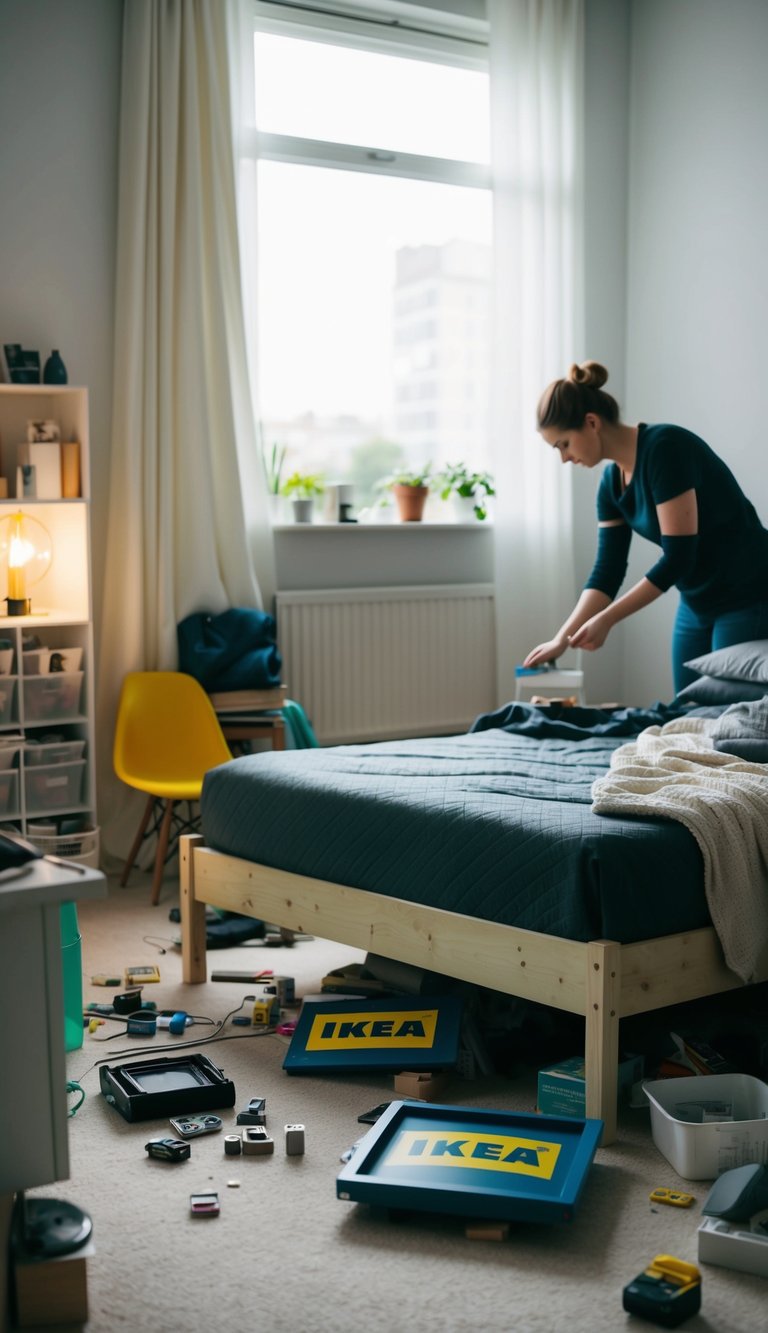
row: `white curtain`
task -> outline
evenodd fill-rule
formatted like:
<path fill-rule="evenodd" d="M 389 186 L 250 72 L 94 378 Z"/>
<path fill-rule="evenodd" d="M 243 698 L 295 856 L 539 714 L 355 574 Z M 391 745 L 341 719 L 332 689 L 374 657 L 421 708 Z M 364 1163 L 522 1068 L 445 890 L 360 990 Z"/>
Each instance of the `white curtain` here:
<path fill-rule="evenodd" d="M 98 650 L 99 810 L 106 850 L 124 851 L 128 794 L 112 775 L 111 752 L 117 698 L 124 674 L 135 669 L 173 669 L 177 663 L 176 623 L 194 610 L 220 611 L 229 606 L 269 606 L 275 585 L 266 489 L 258 463 L 253 410 L 249 391 L 238 238 L 233 113 L 239 110 L 230 77 L 231 51 L 238 39 L 236 0 L 144 0 L 125 4 L 119 157 L 115 357 L 108 544 Z"/>
<path fill-rule="evenodd" d="M 583 0 L 488 0 L 490 63 L 495 264 L 494 312 L 495 324 L 492 406 L 494 468 L 497 484 L 496 555 L 497 654 L 499 702 L 513 698 L 515 685 L 514 667 L 531 647 L 554 634 L 575 601 L 570 472 L 536 435 L 535 415 L 538 398 L 550 380 L 564 375 L 573 361 L 582 359 L 582 205 Z"/>

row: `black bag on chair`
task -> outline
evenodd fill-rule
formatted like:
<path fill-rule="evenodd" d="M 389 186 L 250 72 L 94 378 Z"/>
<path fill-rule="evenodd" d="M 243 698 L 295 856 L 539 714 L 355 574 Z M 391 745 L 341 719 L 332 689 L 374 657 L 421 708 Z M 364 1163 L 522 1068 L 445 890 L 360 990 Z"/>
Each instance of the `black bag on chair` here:
<path fill-rule="evenodd" d="M 276 646 L 275 619 L 267 613 L 254 608 L 232 608 L 217 615 L 205 612 L 193 613 L 180 622 L 177 627 L 179 670 L 193 676 L 207 692 L 273 688 L 279 685 L 282 661 Z"/>

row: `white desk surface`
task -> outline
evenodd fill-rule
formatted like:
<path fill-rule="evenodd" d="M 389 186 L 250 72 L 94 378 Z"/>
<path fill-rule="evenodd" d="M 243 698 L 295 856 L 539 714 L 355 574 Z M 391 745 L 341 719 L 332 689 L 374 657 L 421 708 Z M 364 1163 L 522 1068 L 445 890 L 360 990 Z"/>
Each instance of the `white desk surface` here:
<path fill-rule="evenodd" d="M 0 911 L 17 911 L 37 907 L 95 898 L 107 897 L 107 881 L 102 872 L 74 863 L 59 864 L 47 858 L 37 858 L 26 863 L 16 870 L 0 872 Z"/>
<path fill-rule="evenodd" d="M 10 1074 L 0 1087 L 0 1120 L 3 1130 L 0 1146 L 0 1195 L 66 1178 L 69 1174 L 60 904 L 107 896 L 107 879 L 101 872 L 75 863 L 59 864 L 46 858 L 35 858 L 21 867 L 19 873 L 0 872 L 0 1004 L 7 1013 L 22 1012 L 24 1023 L 9 1022 L 0 1026 L 0 1069 Z"/>

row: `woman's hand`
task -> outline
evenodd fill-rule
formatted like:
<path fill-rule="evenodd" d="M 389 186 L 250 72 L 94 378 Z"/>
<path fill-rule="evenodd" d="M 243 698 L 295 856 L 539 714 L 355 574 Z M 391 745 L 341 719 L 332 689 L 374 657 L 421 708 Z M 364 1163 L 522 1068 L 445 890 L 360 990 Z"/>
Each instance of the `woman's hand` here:
<path fill-rule="evenodd" d="M 563 653 L 569 645 L 567 640 L 557 638 L 541 644 L 529 652 L 523 663 L 523 667 L 537 667 L 549 662 L 553 661 Z"/>
<path fill-rule="evenodd" d="M 576 649 L 582 649 L 588 651 L 594 651 L 598 649 L 604 644 L 611 627 L 603 613 L 599 613 L 589 619 L 569 637 L 569 646 Z"/>

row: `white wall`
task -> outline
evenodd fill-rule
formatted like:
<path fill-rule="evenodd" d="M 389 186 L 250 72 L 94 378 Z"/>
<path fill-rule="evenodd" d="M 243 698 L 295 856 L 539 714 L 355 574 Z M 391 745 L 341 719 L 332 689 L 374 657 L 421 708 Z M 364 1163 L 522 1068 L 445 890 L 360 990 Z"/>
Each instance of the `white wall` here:
<path fill-rule="evenodd" d="M 765 62 L 768 51 L 768 3 L 756 0 L 632 0 L 632 63 L 626 420 L 672 421 L 700 433 L 730 465 L 764 522 L 768 522 L 768 472 L 766 468 L 765 421 L 768 176 L 765 169 L 768 102 Z M 624 682 L 626 696 L 639 703 L 671 698 L 669 639 L 677 595 L 673 591 L 620 629 L 626 640 Z M 653 548 L 635 554 L 633 569 L 638 576 L 648 569 Z"/>
<path fill-rule="evenodd" d="M 629 113 L 628 85 L 630 62 L 630 0 L 587 0 L 585 21 L 584 218 L 584 345 L 574 349 L 573 360 L 593 359 L 603 363 L 610 370 L 609 389 L 622 403 L 625 387 L 626 326 L 626 257 Z M 575 563 L 579 587 L 592 567 L 596 544 L 595 496 L 600 477 L 594 472 L 572 468 Z M 625 640 L 621 633 L 611 635 L 600 652 L 582 655 L 589 702 L 631 702 L 623 695 L 622 676 Z M 563 619 L 571 608 L 563 606 Z"/>
<path fill-rule="evenodd" d="M 113 302 L 122 0 L 2 0 L 0 7 L 0 205 L 0 339 L 40 350 L 42 362 L 54 346 L 59 349 L 67 368 L 69 383 L 89 387 L 95 606 L 99 607 L 105 538 L 112 392 Z"/>
<path fill-rule="evenodd" d="M 768 4 L 752 0 L 588 0 L 586 13 L 585 342 L 574 354 L 605 360 L 627 420 L 671 419 L 701 432 L 730 463 L 764 519 L 768 521 L 768 486 L 761 440 L 765 339 L 761 323 L 768 276 L 764 238 L 768 187 L 763 169 L 768 93 L 761 62 L 768 47 Z M 91 399 L 95 595 L 98 608 L 106 528 L 112 369 L 113 287 L 122 0 L 3 0 L 0 4 L 0 113 L 7 130 L 0 138 L 0 338 L 40 348 L 60 347 L 72 382 L 88 385 Z M 672 697 L 669 642 L 673 593 L 615 631 L 602 651 L 587 660 L 590 696 L 643 703 Z M 578 472 L 574 478 L 577 569 L 587 572 L 594 548 L 594 481 Z M 633 571 L 641 574 L 651 561 L 637 552 Z M 293 586 L 301 575 L 285 554 Z M 414 568 L 412 581 L 428 581 Z"/>

